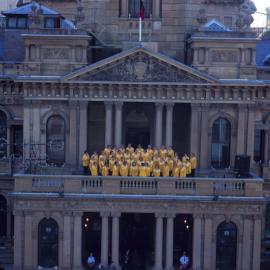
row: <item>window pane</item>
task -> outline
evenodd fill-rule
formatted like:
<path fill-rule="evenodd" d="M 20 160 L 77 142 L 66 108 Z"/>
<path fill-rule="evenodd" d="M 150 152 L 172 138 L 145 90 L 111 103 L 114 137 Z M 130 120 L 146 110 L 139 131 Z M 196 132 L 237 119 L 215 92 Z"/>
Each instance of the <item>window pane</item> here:
<path fill-rule="evenodd" d="M 7 155 L 7 119 L 5 114 L 1 111 L 0 112 L 0 158 L 5 158 Z"/>
<path fill-rule="evenodd" d="M 16 21 L 17 21 L 16 17 L 11 17 L 9 18 L 8 19 L 8 28 L 16 28 Z"/>
<path fill-rule="evenodd" d="M 262 151 L 261 146 L 261 130 L 255 129 L 254 134 L 254 161 L 258 162 L 263 159 L 261 159 L 262 155 L 261 156 Z"/>
<path fill-rule="evenodd" d="M 140 12 L 140 1 L 138 0 L 129 0 L 129 13 L 132 18 L 139 18 Z M 152 0 L 144 0 L 145 14 L 145 18 L 150 18 L 150 17 L 152 13 Z"/>
<path fill-rule="evenodd" d="M 49 18 L 45 19 L 45 28 L 55 28 L 55 19 L 53 18 Z"/>
<path fill-rule="evenodd" d="M 62 165 L 65 161 L 65 124 L 63 118 L 60 116 L 52 116 L 52 117 L 48 119 L 47 125 L 46 136 L 47 158 L 47 163 L 52 163 L 58 165 Z"/>
<path fill-rule="evenodd" d="M 20 28 L 26 28 L 27 26 L 27 18 L 18 18 L 18 23 L 17 27 Z"/>
<path fill-rule="evenodd" d="M 15 157 L 22 157 L 23 153 L 23 127 L 21 126 L 14 126 L 13 146 L 13 153 Z"/>

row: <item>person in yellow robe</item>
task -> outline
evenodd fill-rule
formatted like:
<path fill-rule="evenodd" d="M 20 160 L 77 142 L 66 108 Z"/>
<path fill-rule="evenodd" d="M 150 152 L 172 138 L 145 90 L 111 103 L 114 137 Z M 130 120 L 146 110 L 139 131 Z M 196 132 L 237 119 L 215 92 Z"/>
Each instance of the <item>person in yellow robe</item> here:
<path fill-rule="evenodd" d="M 141 155 L 144 162 L 145 163 L 149 162 L 150 158 L 150 156 L 148 152 L 147 151 L 143 151 Z"/>
<path fill-rule="evenodd" d="M 173 168 L 172 172 L 172 176 L 175 177 L 179 177 L 180 175 L 180 167 L 179 167 L 175 165 Z"/>
<path fill-rule="evenodd" d="M 183 164 L 180 171 L 180 177 L 186 177 L 186 168 L 185 164 Z"/>
<path fill-rule="evenodd" d="M 115 161 L 115 162 L 112 169 L 112 176 L 119 176 L 119 167 L 117 161 Z"/>
<path fill-rule="evenodd" d="M 147 150 L 146 150 L 150 159 L 152 159 L 154 154 L 154 150 L 153 150 L 151 145 L 148 145 Z"/>
<path fill-rule="evenodd" d="M 136 150 L 132 155 L 133 159 L 137 162 L 139 160 L 140 156 L 140 154 L 137 149 Z"/>
<path fill-rule="evenodd" d="M 167 151 L 164 146 L 165 145 L 162 145 L 160 151 L 159 152 L 159 156 L 163 159 L 165 159 L 167 155 Z"/>
<path fill-rule="evenodd" d="M 128 176 L 128 170 L 129 172 L 128 167 L 128 166 L 126 161 L 124 161 L 122 165 L 121 163 L 120 170 L 120 175 L 124 177 Z"/>
<path fill-rule="evenodd" d="M 168 151 L 167 150 L 168 155 L 170 158 L 174 158 L 174 149 L 173 151 L 172 146 L 169 146 Z"/>
<path fill-rule="evenodd" d="M 151 169 L 148 163 L 145 163 L 145 168 L 146 176 L 149 177 L 151 176 Z"/>
<path fill-rule="evenodd" d="M 197 159 L 194 153 L 192 153 L 191 156 L 190 160 L 191 166 L 191 177 L 195 177 L 196 170 L 197 164 Z"/>
<path fill-rule="evenodd" d="M 158 165 L 159 164 L 156 164 L 153 170 L 152 175 L 152 176 L 156 177 L 160 177 L 161 173 L 161 171 Z"/>
<path fill-rule="evenodd" d="M 146 177 L 147 176 L 146 167 L 144 163 L 141 163 L 140 167 L 139 168 L 139 176 L 142 177 Z"/>
<path fill-rule="evenodd" d="M 170 170 L 171 173 L 172 171 L 174 166 L 174 162 L 173 158 L 168 158 L 168 160 L 167 160 Z"/>
<path fill-rule="evenodd" d="M 167 162 L 165 162 L 163 167 L 162 170 L 162 176 L 165 177 L 169 177 L 170 175 L 170 170 L 169 166 Z"/>
<path fill-rule="evenodd" d="M 107 164 L 105 164 L 102 168 L 101 174 L 103 175 L 101 176 L 108 176 L 109 174 L 109 168 Z"/>
<path fill-rule="evenodd" d="M 98 166 L 95 160 L 91 166 L 90 164 L 90 168 L 91 176 L 98 176 Z"/>
<path fill-rule="evenodd" d="M 130 168 L 129 169 L 129 175 L 133 177 L 134 177 L 138 176 L 139 170 L 139 169 L 136 162 L 134 160 L 131 164 Z"/>
<path fill-rule="evenodd" d="M 191 175 L 191 164 L 189 160 L 188 159 L 186 163 L 185 166 L 186 164 L 186 169 L 187 177 L 190 177 Z"/>
<path fill-rule="evenodd" d="M 134 149 L 130 143 L 129 143 L 126 149 L 129 153 L 131 156 L 134 152 Z"/>
<path fill-rule="evenodd" d="M 106 158 L 106 160 L 108 160 L 111 152 L 111 147 L 112 146 L 108 145 L 104 148 L 103 153 Z"/>
<path fill-rule="evenodd" d="M 89 167 L 90 157 L 87 151 L 85 150 L 83 155 L 82 158 L 83 174 L 86 175 L 87 175 L 89 171 L 88 169 Z"/>

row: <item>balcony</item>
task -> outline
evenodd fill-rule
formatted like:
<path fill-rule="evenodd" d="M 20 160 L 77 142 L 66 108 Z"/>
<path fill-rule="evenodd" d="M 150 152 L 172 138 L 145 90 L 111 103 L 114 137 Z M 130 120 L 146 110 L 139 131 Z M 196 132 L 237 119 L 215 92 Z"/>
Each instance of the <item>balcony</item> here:
<path fill-rule="evenodd" d="M 153 195 L 164 196 L 168 195 L 173 196 L 211 196 L 216 200 L 219 196 L 242 197 L 262 197 L 263 193 L 263 180 L 259 178 L 240 179 L 234 178 L 209 178 L 205 177 L 185 178 L 176 178 L 172 177 L 168 178 L 162 177 L 158 178 L 150 177 L 146 178 L 140 177 L 99 177 L 68 175 L 64 176 L 42 175 L 21 175 L 17 174 L 15 177 L 15 193 L 56 193 L 60 196 L 64 196 L 70 194 L 100 194 L 129 195 Z"/>

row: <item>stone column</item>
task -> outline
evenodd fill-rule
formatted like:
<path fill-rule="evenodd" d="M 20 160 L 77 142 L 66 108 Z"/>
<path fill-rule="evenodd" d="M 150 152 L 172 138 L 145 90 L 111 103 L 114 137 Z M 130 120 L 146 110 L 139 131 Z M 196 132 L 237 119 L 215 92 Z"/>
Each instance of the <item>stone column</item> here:
<path fill-rule="evenodd" d="M 199 104 L 191 104 L 191 116 L 190 135 L 190 152 L 195 154 L 195 155 L 198 159 L 199 155 L 199 147 L 200 123 L 201 125 L 200 118 L 200 113 L 201 109 Z M 199 159 L 198 160 L 199 162 Z"/>
<path fill-rule="evenodd" d="M 154 19 L 156 19 L 160 18 L 160 1 L 162 0 L 154 0 L 153 3 L 153 13 L 152 15 Z"/>
<path fill-rule="evenodd" d="M 10 208 L 12 207 L 9 205 L 7 210 L 7 214 L 6 227 L 7 232 L 6 234 L 9 239 L 11 238 L 11 226 L 12 212 Z"/>
<path fill-rule="evenodd" d="M 25 211 L 25 225 L 24 244 L 24 270 L 29 269 L 29 270 L 33 268 L 33 263 L 32 242 L 32 215 L 33 213 L 29 211 Z"/>
<path fill-rule="evenodd" d="M 172 142 L 173 126 L 173 111 L 174 103 L 167 103 L 166 106 L 166 147 L 172 146 Z"/>
<path fill-rule="evenodd" d="M 203 269 L 206 270 L 211 270 L 212 264 L 212 229 L 213 223 L 212 216 L 208 214 L 208 215 L 203 216 L 205 217 L 204 234 L 204 260 Z"/>
<path fill-rule="evenodd" d="M 121 0 L 121 17 L 128 17 L 128 4 L 127 0 Z"/>
<path fill-rule="evenodd" d="M 155 270 L 162 270 L 162 256 L 163 238 L 163 215 L 159 213 L 155 214 L 156 219 L 155 238 Z"/>
<path fill-rule="evenodd" d="M 21 211 L 15 210 L 14 213 L 14 270 L 20 270 L 22 269 L 22 265 L 23 259 L 22 261 L 23 255 L 23 238 L 24 224 L 23 212 Z"/>
<path fill-rule="evenodd" d="M 121 215 L 121 213 L 115 212 L 113 213 L 112 214 L 112 263 L 113 261 L 117 268 L 118 270 L 119 268 L 119 218 Z"/>
<path fill-rule="evenodd" d="M 173 268 L 173 245 L 174 227 L 174 220 L 175 214 L 171 214 L 167 216 L 166 236 L 166 264 L 165 269 L 168 270 L 172 270 Z"/>
<path fill-rule="evenodd" d="M 108 232 L 109 226 L 108 222 L 109 214 L 108 212 L 101 212 L 100 215 L 102 218 L 102 223 L 101 240 L 101 264 L 106 268 L 108 265 L 108 250 L 109 246 L 108 245 L 109 241 L 108 236 L 109 238 L 109 230 Z"/>
<path fill-rule="evenodd" d="M 268 144 L 269 138 L 269 130 L 264 130 L 264 162 L 267 162 L 269 158 L 268 156 L 268 152 L 269 142 Z"/>
<path fill-rule="evenodd" d="M 80 101 L 79 106 L 80 115 L 80 119 L 79 138 L 79 158 L 80 162 L 81 160 L 81 158 L 85 150 L 87 150 L 87 139 L 88 121 L 88 111 L 87 113 L 88 105 L 88 101 Z M 80 166 L 81 168 L 81 162 L 80 163 L 79 161 Z"/>
<path fill-rule="evenodd" d="M 73 270 L 79 270 L 83 267 L 81 267 L 82 263 L 82 212 L 75 212 L 73 213 L 74 219 L 74 228 L 73 243 L 74 241 L 73 248 Z"/>
<path fill-rule="evenodd" d="M 155 128 L 155 147 L 159 149 L 161 147 L 162 143 L 162 125 L 163 121 L 162 120 L 163 112 L 163 108 L 164 104 L 162 103 L 156 103 L 156 111 Z"/>
<path fill-rule="evenodd" d="M 69 137 L 69 143 L 67 143 L 67 145 L 68 149 L 66 158 L 68 163 L 73 166 L 76 166 L 77 160 L 77 128 L 76 124 L 77 116 L 76 118 L 77 102 L 75 101 L 70 101 L 69 104 L 69 116 L 70 114 L 69 121 L 70 132 Z"/>
<path fill-rule="evenodd" d="M 247 217 L 244 217 L 243 239 L 243 243 L 242 260 L 242 270 L 250 270 L 251 262 L 251 246 L 252 242 L 251 239 L 252 225 L 252 221 L 250 216 L 245 216 Z"/>
<path fill-rule="evenodd" d="M 70 269 L 71 269 L 71 259 L 72 255 L 71 248 L 71 212 L 64 212 L 63 215 L 63 256 L 63 269 L 67 270 Z"/>
<path fill-rule="evenodd" d="M 200 214 L 196 214 L 194 215 L 193 216 L 193 257 L 193 263 L 192 261 L 193 270 L 200 270 L 202 266 L 201 258 L 202 254 L 202 248 L 201 250 L 202 242 L 202 217 Z"/>
<path fill-rule="evenodd" d="M 209 159 L 208 152 L 208 139 L 209 119 L 209 105 L 207 104 L 201 104 L 201 117 L 200 122 L 201 120 L 200 136 L 200 150 L 199 161 L 200 167 L 201 169 L 205 169 L 208 168 L 208 157 Z"/>
<path fill-rule="evenodd" d="M 255 270 L 260 269 L 260 264 L 261 246 L 261 239 L 262 227 L 261 216 L 259 215 L 255 216 L 254 217 L 254 230 L 253 236 L 254 234 L 253 247 L 253 263 L 252 270 Z"/>
<path fill-rule="evenodd" d="M 244 105 L 238 104 L 238 116 L 237 135 L 237 150 L 236 154 L 245 154 L 246 136 L 246 114 L 247 110 L 246 105 Z"/>
<path fill-rule="evenodd" d="M 108 145 L 112 145 L 112 102 L 105 102 L 105 146 Z"/>
<path fill-rule="evenodd" d="M 122 114 L 123 102 L 119 102 L 115 104 L 115 145 L 116 147 L 120 147 L 122 144 Z"/>
<path fill-rule="evenodd" d="M 254 145 L 254 139 L 255 121 L 255 106 L 251 105 L 248 105 L 248 120 L 247 137 L 247 156 L 248 154 L 251 158 L 251 163 L 253 163 Z"/>

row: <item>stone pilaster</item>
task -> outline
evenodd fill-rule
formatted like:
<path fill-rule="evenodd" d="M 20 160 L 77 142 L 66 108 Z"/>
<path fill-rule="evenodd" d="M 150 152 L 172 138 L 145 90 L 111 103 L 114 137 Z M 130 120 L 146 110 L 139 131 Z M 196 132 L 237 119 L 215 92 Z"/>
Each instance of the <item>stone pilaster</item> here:
<path fill-rule="evenodd" d="M 75 101 L 70 101 L 69 104 L 69 113 L 70 117 L 69 119 L 70 123 L 69 124 L 70 128 L 70 132 L 68 148 L 69 149 L 67 157 L 68 158 L 67 162 L 73 166 L 76 166 L 77 160 L 77 124 L 76 126 L 77 118 L 77 102 Z"/>
<path fill-rule="evenodd" d="M 166 263 L 165 270 L 172 270 L 173 268 L 173 245 L 174 227 L 174 220 L 175 214 L 170 214 L 168 215 L 167 216 L 166 236 Z"/>
<path fill-rule="evenodd" d="M 156 103 L 155 127 L 155 146 L 158 150 L 161 147 L 162 143 L 162 122 L 163 110 L 164 104 L 162 103 Z"/>
<path fill-rule="evenodd" d="M 88 112 L 87 113 L 88 106 L 88 102 L 86 101 L 80 101 L 79 106 L 80 116 L 79 123 L 80 121 L 79 136 L 79 156 L 81 160 L 81 158 L 85 150 L 87 150 L 87 136 L 88 118 L 87 120 Z M 80 162 L 79 164 L 81 164 Z"/>
<path fill-rule="evenodd" d="M 109 225 L 108 221 L 109 217 L 109 213 L 107 212 L 101 212 L 100 215 L 102 219 L 102 223 L 101 240 L 101 264 L 106 268 L 108 265 L 108 253 L 109 247 L 108 245 L 109 241 L 108 236 L 109 238 Z"/>
<path fill-rule="evenodd" d="M 163 214 L 158 213 L 155 215 L 156 219 L 155 238 L 155 270 L 162 270 L 162 256 L 163 238 Z"/>
<path fill-rule="evenodd" d="M 108 145 L 112 145 L 112 113 L 113 103 L 111 102 L 107 102 L 103 103 L 105 104 L 105 146 Z"/>
<path fill-rule="evenodd" d="M 252 226 L 252 220 L 250 216 L 246 216 L 244 217 L 243 234 L 243 240 L 242 259 L 242 270 L 250 270 L 251 264 L 251 252 L 252 242 L 251 238 Z"/>
<path fill-rule="evenodd" d="M 116 147 L 120 147 L 122 144 L 122 113 L 123 103 L 121 102 L 117 102 L 115 105 L 115 145 Z"/>
<path fill-rule="evenodd" d="M 71 246 L 71 219 L 72 217 L 71 212 L 64 212 L 63 215 L 63 269 L 67 270 L 70 269 L 71 269 L 71 259 L 72 255 Z"/>
<path fill-rule="evenodd" d="M 23 213 L 22 211 L 15 210 L 14 213 L 14 270 L 20 270 L 22 269 L 23 261 L 23 239 L 24 239 L 23 235 L 24 227 L 25 227 Z"/>
<path fill-rule="evenodd" d="M 73 270 L 80 270 L 82 267 L 82 225 L 82 212 L 75 212 L 73 213 L 74 219 L 74 224 L 73 247 Z"/>
<path fill-rule="evenodd" d="M 32 248 L 33 244 L 32 233 L 32 215 L 33 213 L 26 211 L 24 212 L 25 218 L 25 227 L 24 246 L 24 269 L 32 269 L 33 265 L 33 252 Z"/>
<path fill-rule="evenodd" d="M 200 214 L 194 214 L 193 217 L 193 260 L 192 264 L 193 268 L 191 269 L 196 270 L 200 270 L 202 267 L 201 256 L 202 258 L 202 215 Z"/>
<path fill-rule="evenodd" d="M 200 113 L 201 109 L 199 104 L 191 104 L 191 116 L 190 135 L 190 152 L 195 154 L 196 157 L 199 157 L 199 143 L 200 137 L 199 139 L 200 131 Z M 198 161 L 199 163 L 199 158 Z"/>
<path fill-rule="evenodd" d="M 173 126 L 173 111 L 174 103 L 167 103 L 166 106 L 166 147 L 172 146 L 172 142 Z"/>
<path fill-rule="evenodd" d="M 200 151 L 199 160 L 200 168 L 203 169 L 207 168 L 208 166 L 208 131 L 207 133 L 209 126 L 209 105 L 207 104 L 201 104 L 201 128 L 199 132 L 200 132 Z"/>
<path fill-rule="evenodd" d="M 112 261 L 116 266 L 118 270 L 119 268 L 119 218 L 121 215 L 121 213 L 115 212 L 113 212 L 112 215 Z"/>
<path fill-rule="evenodd" d="M 237 149 L 236 153 L 239 154 L 245 154 L 246 136 L 246 125 L 245 127 L 246 122 L 246 118 L 247 110 L 246 105 L 238 104 L 238 113 L 237 138 Z"/>
<path fill-rule="evenodd" d="M 259 215 L 255 216 L 254 217 L 254 221 L 253 238 L 254 236 L 253 243 L 253 261 L 252 270 L 255 270 L 260 269 L 260 263 L 261 247 L 261 243 L 262 227 L 262 223 L 261 216 Z"/>

